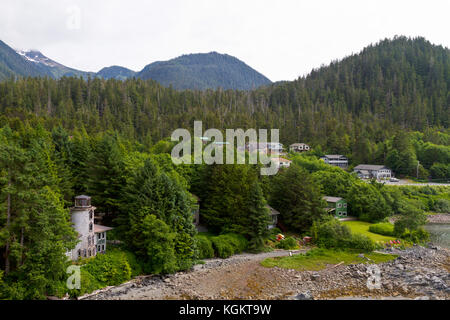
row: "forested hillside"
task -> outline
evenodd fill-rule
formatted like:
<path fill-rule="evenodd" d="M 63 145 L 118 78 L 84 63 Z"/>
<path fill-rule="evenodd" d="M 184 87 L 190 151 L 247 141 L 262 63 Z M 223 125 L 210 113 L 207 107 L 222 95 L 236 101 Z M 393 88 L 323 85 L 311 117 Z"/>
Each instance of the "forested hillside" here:
<path fill-rule="evenodd" d="M 33 77 L 42 76 L 52 76 L 44 70 L 38 66 L 24 59 L 11 48 L 2 41 L 0 39 L 0 81 L 16 76 L 29 76 Z"/>
<path fill-rule="evenodd" d="M 171 86 L 177 89 L 190 89 L 201 90 L 218 88 L 248 90 L 264 85 L 272 84 L 270 80 L 238 59 L 226 54 L 220 54 L 215 52 L 185 55 L 166 61 L 160 61 L 152 63 L 143 68 L 139 73 L 120 66 L 112 66 L 103 68 L 98 72 L 87 72 L 67 67 L 45 56 L 41 52 L 34 50 L 24 50 L 16 51 L 0 40 L 0 81 L 18 77 L 48 77 L 56 79 L 63 77 L 81 77 L 85 79 L 98 77 L 106 79 L 124 80 L 135 77 L 147 80 L 152 79 L 167 87 Z"/>
<path fill-rule="evenodd" d="M 448 49 L 432 45 L 422 38 L 412 39 L 401 37 L 392 40 L 386 40 L 365 49 L 360 53 L 314 71 L 307 77 L 251 91 L 221 90 L 196 91 L 192 90 L 179 91 L 161 86 L 158 82 L 136 79 L 123 81 L 96 79 L 63 78 L 58 80 L 32 78 L 0 82 L 0 109 L 6 117 L 21 115 L 25 117 L 28 112 L 45 117 L 50 125 L 60 123 L 69 130 L 84 127 L 90 134 L 112 129 L 117 130 L 127 138 L 139 140 L 149 145 L 169 136 L 175 128 L 193 128 L 193 120 L 202 120 L 205 128 L 279 128 L 281 143 L 305 142 L 311 144 L 317 152 L 338 153 L 348 155 L 353 163 L 385 163 L 389 152 L 394 143 L 393 136 L 399 132 L 416 131 L 422 133 L 415 136 L 415 141 L 437 145 L 444 145 L 444 160 L 448 155 L 448 134 L 450 95 L 448 89 L 450 85 L 450 55 Z M 411 145 L 402 145 L 403 150 L 409 150 L 414 142 L 407 139 Z"/>
<path fill-rule="evenodd" d="M 189 269 L 198 259 L 215 256 L 225 257 L 245 249 L 262 250 L 267 239 L 268 203 L 280 213 L 280 222 L 289 230 L 304 235 L 330 227 L 327 221 L 322 226 L 320 221 L 325 215 L 323 195 L 346 197 L 350 214 L 365 221 L 379 222 L 393 215 L 398 215 L 395 231 L 398 236 L 415 242 L 428 236 L 420 227 L 426 222 L 425 211 L 447 213 L 450 207 L 447 189 L 389 187 L 373 181 L 368 183 L 341 169 L 327 165 L 316 157 L 328 153 L 341 153 L 350 157 L 351 165 L 361 163 L 386 164 L 400 175 L 415 175 L 418 171 L 421 178 L 449 179 L 450 175 L 449 86 L 449 50 L 431 44 L 422 39 L 395 38 L 367 48 L 358 54 L 314 71 L 307 77 L 249 91 L 223 90 L 177 90 L 165 87 L 153 80 L 129 79 L 125 81 L 68 77 L 57 80 L 49 78 L 30 78 L 8 79 L 0 84 L 0 298 L 15 299 L 44 298 L 48 295 L 63 296 L 66 292 L 66 251 L 74 248 L 76 237 L 70 225 L 69 209 L 76 194 L 89 194 L 99 213 L 104 213 L 102 223 L 114 227 L 114 238 L 124 241 L 120 250 L 83 262 L 90 266 L 83 268 L 83 290 L 70 293 L 78 295 L 106 286 L 129 280 L 131 275 L 169 273 Z M 256 165 L 174 165 L 169 157 L 174 142 L 167 141 L 173 130 L 179 128 L 192 129 L 194 120 L 203 120 L 203 128 L 279 128 L 282 143 L 304 142 L 312 145 L 313 151 L 298 155 L 291 155 L 292 165 L 273 176 L 260 176 Z M 225 233 L 211 239 L 210 250 L 205 250 L 208 240 L 198 238 L 193 224 L 192 207 L 195 203 L 191 191 L 200 199 L 203 221 L 211 231 Z M 374 250 L 375 244 L 369 239 L 351 236 L 349 230 L 343 243 L 352 248 Z"/>
<path fill-rule="evenodd" d="M 100 70 L 96 75 L 102 78 L 107 79 L 111 79 L 124 80 L 128 78 L 134 77 L 136 74 L 136 72 L 126 68 L 118 66 L 113 66 L 109 67 L 106 67 Z"/>
<path fill-rule="evenodd" d="M 172 86 L 177 89 L 195 89 L 199 90 L 220 88 L 227 89 L 236 89 L 247 90 L 254 89 L 263 85 L 269 85 L 271 81 L 238 59 L 228 55 L 214 52 L 203 54 L 190 54 L 166 61 L 155 62 L 145 67 L 137 76 L 142 79 L 152 79 L 157 81 L 164 86 Z"/>

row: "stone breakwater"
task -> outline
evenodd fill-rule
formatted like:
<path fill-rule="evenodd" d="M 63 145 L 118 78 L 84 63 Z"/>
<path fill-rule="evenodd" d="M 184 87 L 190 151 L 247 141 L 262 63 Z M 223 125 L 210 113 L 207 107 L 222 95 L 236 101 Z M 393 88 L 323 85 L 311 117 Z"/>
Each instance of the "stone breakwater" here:
<path fill-rule="evenodd" d="M 450 213 L 442 214 L 433 214 L 427 215 L 427 223 L 438 224 L 450 224 Z M 394 216 L 389 218 L 389 222 L 391 223 L 395 223 L 396 220 L 398 220 L 398 216 Z"/>
<path fill-rule="evenodd" d="M 368 264 L 342 265 L 330 265 L 321 271 L 299 271 L 291 269 L 273 268 L 263 268 L 259 262 L 268 257 L 289 255 L 289 251 L 276 251 L 268 253 L 236 255 L 227 259 L 209 259 L 202 265 L 196 265 L 189 271 L 167 276 L 152 276 L 140 277 L 130 282 L 83 298 L 96 300 L 111 299 L 249 299 L 334 299 L 356 297 L 364 298 L 387 299 L 399 298 L 406 299 L 450 299 L 450 250 L 433 246 L 427 247 L 415 246 L 406 250 L 393 249 L 385 253 L 398 255 L 397 259 L 378 265 L 380 272 L 380 288 L 370 290 L 367 285 L 369 275 Z"/>
<path fill-rule="evenodd" d="M 431 223 L 450 224 L 450 214 L 437 214 L 433 215 L 428 215 L 427 218 L 427 222 L 430 223 Z"/>

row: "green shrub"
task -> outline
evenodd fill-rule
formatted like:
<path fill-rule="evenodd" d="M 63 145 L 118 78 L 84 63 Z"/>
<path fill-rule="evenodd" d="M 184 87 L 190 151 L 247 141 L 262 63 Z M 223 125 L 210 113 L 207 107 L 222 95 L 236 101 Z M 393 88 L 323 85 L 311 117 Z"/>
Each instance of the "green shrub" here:
<path fill-rule="evenodd" d="M 450 201 L 446 199 L 437 199 L 434 203 L 433 207 L 433 211 L 439 213 L 449 213 L 450 211 Z"/>
<path fill-rule="evenodd" d="M 292 237 L 288 237 L 276 243 L 276 248 L 281 249 L 289 250 L 290 249 L 294 249 L 298 248 L 298 244 L 297 240 Z"/>
<path fill-rule="evenodd" d="M 127 250 L 121 250 L 125 255 L 127 261 L 131 269 L 131 277 L 135 277 L 144 274 L 143 269 L 141 265 L 137 259 L 136 255 L 132 252 Z"/>
<path fill-rule="evenodd" d="M 198 254 L 198 258 L 201 259 L 213 258 L 214 256 L 214 251 L 213 246 L 211 241 L 208 237 L 199 235 L 196 236 Z"/>
<path fill-rule="evenodd" d="M 419 228 L 416 230 L 411 231 L 409 230 L 407 228 L 401 236 L 402 239 L 409 241 L 413 243 L 420 243 L 428 240 L 429 238 L 429 233 L 425 230 L 423 228 Z"/>
<path fill-rule="evenodd" d="M 375 243 L 367 236 L 360 234 L 352 234 L 349 228 L 341 223 L 336 219 L 332 217 L 328 217 L 319 222 L 314 222 L 311 232 L 313 236 L 313 240 L 320 248 L 349 249 L 356 249 L 368 252 L 375 250 Z"/>
<path fill-rule="evenodd" d="M 101 254 L 97 255 L 94 259 L 90 259 L 86 265 L 82 267 L 86 269 L 102 286 L 107 286 L 118 285 L 131 279 L 131 270 L 126 254 L 122 251 L 116 249 L 108 251 L 106 254 Z"/>
<path fill-rule="evenodd" d="M 390 223 L 386 222 L 381 223 L 373 224 L 369 226 L 369 230 L 370 232 L 382 235 L 389 236 L 393 236 L 394 234 L 394 225 Z"/>
<path fill-rule="evenodd" d="M 69 291 L 69 296 L 73 298 L 82 296 L 83 295 L 87 294 L 104 287 L 96 278 L 83 267 L 81 267 L 80 272 L 80 289 L 74 289 Z"/>
<path fill-rule="evenodd" d="M 357 249 L 366 252 L 370 252 L 374 250 L 375 250 L 376 246 L 374 242 L 370 238 L 365 235 L 361 234 L 351 234 L 353 235 L 349 239 L 345 239 L 343 242 L 347 244 L 343 246 L 344 248 L 353 249 Z"/>
<path fill-rule="evenodd" d="M 216 256 L 220 257 L 221 258 L 227 258 L 232 255 L 234 254 L 234 250 L 233 246 L 227 239 L 222 236 L 218 236 L 216 237 L 212 237 L 211 240 Z"/>
<path fill-rule="evenodd" d="M 351 237 L 351 233 L 350 229 L 346 226 L 342 224 L 336 219 L 332 217 L 328 217 L 319 222 L 314 222 L 311 231 L 313 240 L 319 247 L 328 248 L 338 248 L 342 246 L 342 239 L 348 239 Z"/>
<path fill-rule="evenodd" d="M 249 244 L 248 240 L 243 236 L 239 234 L 229 233 L 225 234 L 220 236 L 222 236 L 228 240 L 232 245 L 235 253 L 240 253 L 247 249 Z"/>
<path fill-rule="evenodd" d="M 241 235 L 232 233 L 224 234 L 210 238 L 216 256 L 222 258 L 226 258 L 236 253 L 242 252 L 248 248 L 248 240 Z"/>

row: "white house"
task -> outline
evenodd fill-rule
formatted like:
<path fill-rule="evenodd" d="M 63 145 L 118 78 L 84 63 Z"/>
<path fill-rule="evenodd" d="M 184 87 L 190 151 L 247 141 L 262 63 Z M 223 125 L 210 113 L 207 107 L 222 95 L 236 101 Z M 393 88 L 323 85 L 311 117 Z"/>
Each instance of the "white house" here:
<path fill-rule="evenodd" d="M 320 158 L 321 159 L 326 163 L 335 166 L 345 169 L 348 167 L 348 158 L 342 155 L 326 155 Z"/>
<path fill-rule="evenodd" d="M 390 179 L 392 176 L 392 172 L 390 169 L 383 165 L 378 165 L 360 164 L 353 169 L 357 174 L 360 178 L 365 179 L 375 178 L 376 179 Z"/>
<path fill-rule="evenodd" d="M 265 143 L 261 142 L 257 143 L 258 142 L 251 142 L 253 143 L 248 143 L 246 146 L 246 150 L 250 152 L 256 152 L 264 154 L 277 153 L 282 153 L 283 151 L 283 146 L 281 143 L 277 142 L 269 142 Z"/>
<path fill-rule="evenodd" d="M 279 168 L 289 167 L 292 161 L 282 158 L 272 158 L 271 161 L 274 162 L 278 169 Z"/>
<path fill-rule="evenodd" d="M 102 253 L 106 252 L 106 232 L 112 229 L 112 228 L 96 224 L 94 224 L 94 212 L 96 208 L 91 205 L 91 197 L 84 195 L 75 197 L 75 203 L 74 207 L 70 208 L 72 224 L 78 235 L 78 239 L 79 241 L 74 249 L 65 254 L 71 259 L 74 260 L 96 256 L 97 253 Z"/>
<path fill-rule="evenodd" d="M 303 152 L 308 151 L 310 150 L 310 146 L 304 143 L 294 143 L 289 146 L 289 150 L 292 152 Z"/>

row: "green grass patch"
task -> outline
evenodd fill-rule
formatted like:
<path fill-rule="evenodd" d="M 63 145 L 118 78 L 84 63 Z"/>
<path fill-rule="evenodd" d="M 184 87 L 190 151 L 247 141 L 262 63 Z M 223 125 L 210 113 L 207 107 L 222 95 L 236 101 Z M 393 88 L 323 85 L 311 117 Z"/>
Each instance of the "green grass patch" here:
<path fill-rule="evenodd" d="M 396 240 L 396 238 L 391 236 L 386 236 L 374 233 L 369 231 L 369 227 L 373 224 L 367 222 L 355 220 L 353 221 L 342 221 L 343 224 L 349 227 L 352 233 L 357 233 L 365 235 L 371 239 L 376 242 L 380 241 L 383 242 L 387 242 L 391 240 Z"/>
<path fill-rule="evenodd" d="M 398 255 L 383 254 L 374 252 L 363 254 L 369 259 L 373 260 L 373 262 L 361 257 L 358 257 L 359 252 L 351 251 L 339 251 L 317 248 L 309 251 L 305 254 L 300 254 L 292 256 L 284 257 L 267 258 L 261 262 L 262 266 L 270 268 L 277 267 L 289 269 L 293 269 L 302 271 L 311 270 L 315 271 L 323 269 L 327 267 L 327 265 L 335 265 L 342 262 L 345 264 L 374 263 L 376 264 L 386 262 L 395 259 Z"/>
<path fill-rule="evenodd" d="M 369 227 L 369 232 L 370 232 L 381 235 L 388 236 L 394 236 L 394 224 L 392 224 L 388 222 L 380 222 L 382 223 L 371 224 Z"/>

